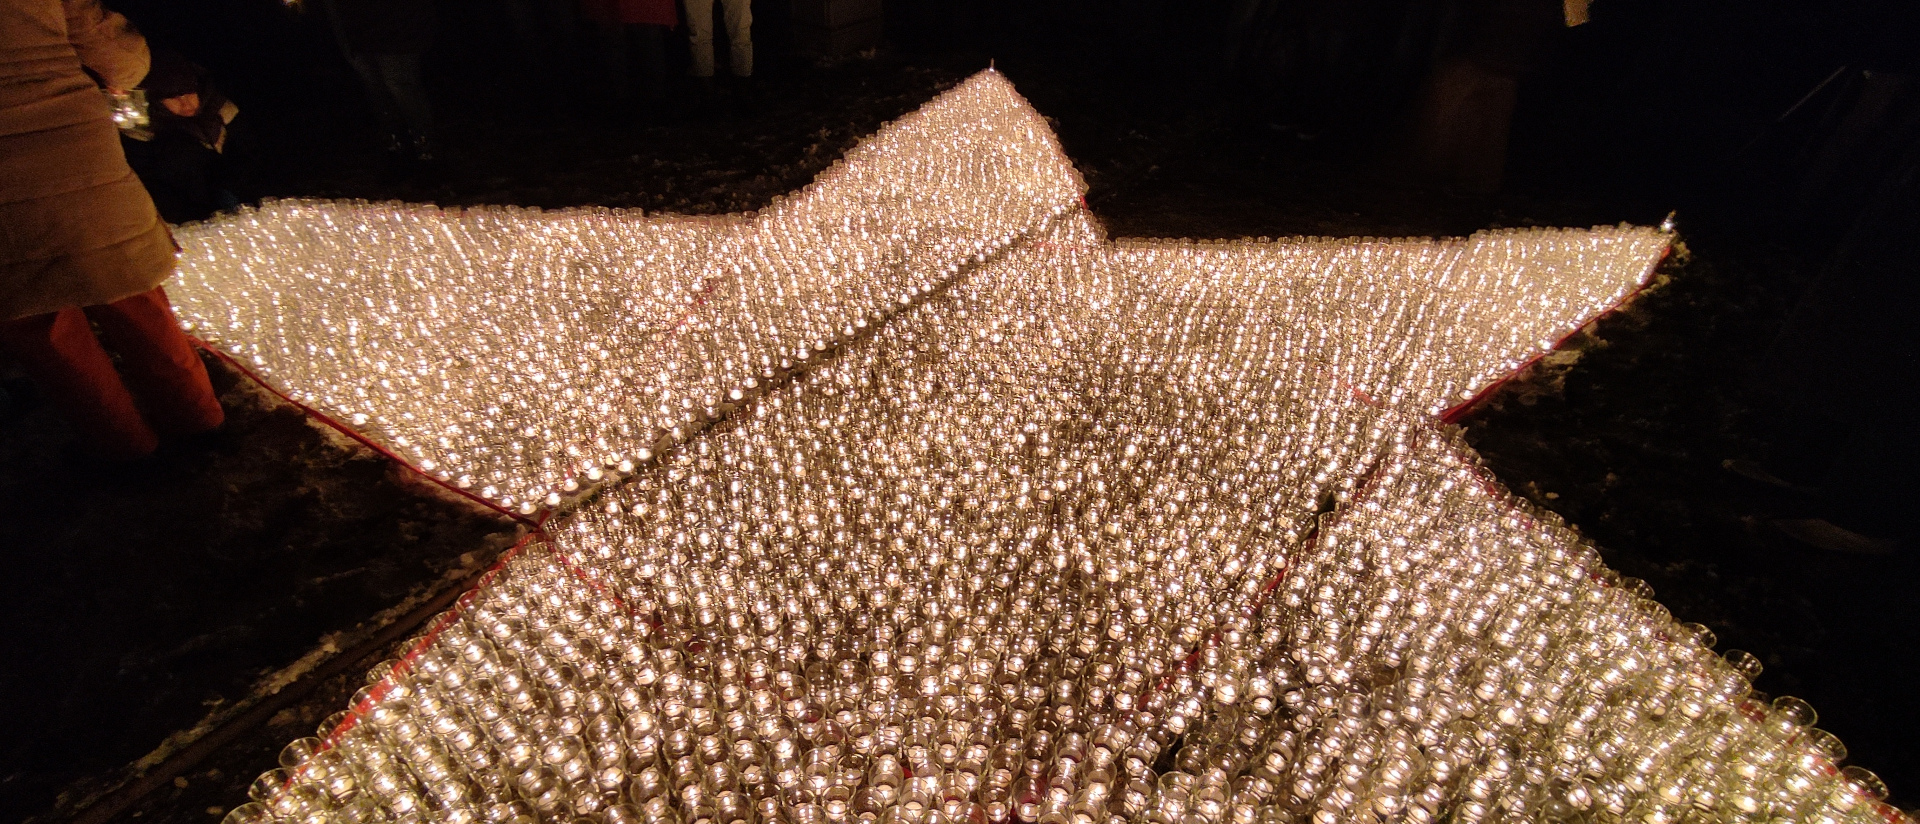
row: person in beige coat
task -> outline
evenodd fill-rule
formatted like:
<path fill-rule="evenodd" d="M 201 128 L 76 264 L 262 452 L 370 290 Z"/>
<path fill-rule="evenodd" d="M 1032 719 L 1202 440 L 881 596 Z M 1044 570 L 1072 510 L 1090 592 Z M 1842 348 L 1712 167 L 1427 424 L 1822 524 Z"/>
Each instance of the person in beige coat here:
<path fill-rule="evenodd" d="M 192 434 L 217 428 L 225 418 L 203 366 L 177 322 L 159 284 L 173 272 L 175 246 L 146 191 L 127 165 L 102 87 L 127 90 L 142 81 L 150 63 L 146 44 L 122 16 L 101 9 L 98 0 L 0 0 L 0 350 L 19 361 L 48 397 L 72 419 L 91 451 L 105 458 L 132 459 L 154 452 L 160 434 Z M 122 371 L 116 372 L 101 339 L 121 356 Z"/>

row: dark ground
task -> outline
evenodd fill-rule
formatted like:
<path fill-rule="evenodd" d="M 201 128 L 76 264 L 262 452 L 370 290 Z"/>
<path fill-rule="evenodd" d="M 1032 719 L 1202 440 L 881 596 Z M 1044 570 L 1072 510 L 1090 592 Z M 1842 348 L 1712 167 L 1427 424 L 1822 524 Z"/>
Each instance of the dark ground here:
<path fill-rule="evenodd" d="M 0 422 L 0 510 L 11 526 L 6 559 L 19 596 L 0 604 L 6 721 L 0 754 L 0 819 L 62 820 L 173 733 L 257 700 L 261 680 L 351 643 L 382 622 L 369 616 L 444 590 L 506 546 L 512 525 L 412 479 L 215 367 L 233 422 L 220 440 L 179 449 L 147 470 L 109 475 L 70 457 L 64 428 L 46 408 L 21 403 Z M 1809 699 L 1862 764 L 1885 776 L 1899 801 L 1920 789 L 1919 714 L 1906 686 L 1920 628 L 1915 554 L 1841 555 L 1804 546 L 1767 529 L 1769 517 L 1823 517 L 1830 503 L 1748 481 L 1721 468 L 1725 458 L 1768 459 L 1788 447 L 1772 422 L 1778 402 L 1748 378 L 1817 265 L 1776 233 L 1709 210 L 1680 216 L 1687 243 L 1650 291 L 1505 388 L 1463 422 L 1469 438 L 1509 487 L 1577 524 L 1621 572 L 1648 580 L 1677 617 L 1710 625 L 1722 647 L 1752 650 L 1769 665 L 1759 688 Z M 895 51 L 824 65 L 765 55 L 760 88 L 652 127 L 472 79 L 473 64 L 442 56 L 433 83 L 444 124 L 444 166 L 432 181 L 391 182 L 341 67 L 314 69 L 316 95 L 293 105 L 253 105 L 260 190 L 268 194 L 558 206 L 597 204 L 705 214 L 753 208 L 804 183 L 863 136 L 985 64 L 984 53 Z M 1180 73 L 1127 59 L 1124 47 L 1084 60 L 1067 45 L 996 53 L 999 67 L 1050 118 L 1090 183 L 1089 203 L 1115 236 L 1383 235 L 1460 234 L 1491 226 L 1658 222 L 1675 199 L 1580 181 L 1562 171 L 1583 161 L 1516 144 L 1515 178 L 1500 196 L 1459 196 L 1421 189 L 1385 172 L 1378 149 L 1303 138 L 1186 85 Z M 345 704 L 365 663 L 351 665 L 117 817 L 170 822 L 214 822 L 285 744 Z"/>

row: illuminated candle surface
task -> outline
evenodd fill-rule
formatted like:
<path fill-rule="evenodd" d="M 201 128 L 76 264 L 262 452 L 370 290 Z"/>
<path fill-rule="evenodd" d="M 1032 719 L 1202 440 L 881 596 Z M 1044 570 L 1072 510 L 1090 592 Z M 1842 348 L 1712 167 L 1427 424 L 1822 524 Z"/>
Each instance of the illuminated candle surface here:
<path fill-rule="evenodd" d="M 1799 701 L 1754 702 L 1751 657 L 1715 655 L 1705 628 L 1675 622 L 1641 582 L 1619 578 L 1573 530 L 1504 492 L 1439 418 L 1643 285 L 1671 241 L 1661 229 L 1498 230 L 1462 239 L 1108 240 L 1081 203 L 1083 185 L 1040 116 L 990 71 L 882 130 L 807 188 L 756 214 L 697 219 L 617 211 L 286 201 L 184 229 L 179 308 L 194 329 L 309 406 L 351 424 L 423 470 L 518 512 L 550 512 L 551 541 L 533 541 L 396 663 L 379 668 L 344 722 L 296 745 L 232 820 L 254 821 L 947 822 L 1238 824 L 1369 821 L 1888 821 L 1877 778 L 1833 767 L 1843 751 Z"/>

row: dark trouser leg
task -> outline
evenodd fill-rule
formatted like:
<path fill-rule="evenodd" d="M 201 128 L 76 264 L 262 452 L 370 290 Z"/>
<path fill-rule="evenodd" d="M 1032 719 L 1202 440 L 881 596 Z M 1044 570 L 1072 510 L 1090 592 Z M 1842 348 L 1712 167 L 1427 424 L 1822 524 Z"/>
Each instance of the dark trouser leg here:
<path fill-rule="evenodd" d="M 121 357 L 123 379 L 141 401 L 153 428 L 166 435 L 189 435 L 211 430 L 224 423 L 224 413 L 209 381 L 208 375 L 190 340 L 183 333 L 162 288 L 157 288 L 110 304 L 87 307 L 85 313 L 99 329 L 101 337 Z"/>
<path fill-rule="evenodd" d="M 407 125 L 385 79 L 380 55 L 355 54 L 350 56 L 350 63 L 360 78 L 369 103 L 384 130 L 396 138 L 404 138 L 407 129 Z"/>
<path fill-rule="evenodd" d="M 384 84 L 409 132 L 417 141 L 430 138 L 433 132 L 433 118 L 431 105 L 425 87 L 418 54 L 391 54 L 377 56 Z"/>
<path fill-rule="evenodd" d="M 640 92 L 644 99 L 656 102 L 662 100 L 666 94 L 667 73 L 666 52 L 666 26 L 641 24 L 632 26 L 635 51 L 639 64 L 641 85 Z"/>
<path fill-rule="evenodd" d="M 615 99 L 624 102 L 631 98 L 633 92 L 625 26 L 617 23 L 603 23 L 593 26 L 593 36 L 602 80 L 607 84 L 607 89 Z"/>
<path fill-rule="evenodd" d="M 23 367 L 53 404 L 79 432 L 85 445 L 94 453 L 112 460 L 129 460 L 151 454 L 159 441 L 134 403 L 134 399 L 91 330 L 86 313 L 78 307 L 0 322 L 0 343 Z"/>

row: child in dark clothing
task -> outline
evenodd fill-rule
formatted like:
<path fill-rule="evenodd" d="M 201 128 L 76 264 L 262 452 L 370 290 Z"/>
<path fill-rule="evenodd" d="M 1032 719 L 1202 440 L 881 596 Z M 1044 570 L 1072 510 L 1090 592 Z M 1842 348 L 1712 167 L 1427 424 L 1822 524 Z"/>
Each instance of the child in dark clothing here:
<path fill-rule="evenodd" d="M 227 153 L 231 123 L 239 109 L 213 86 L 202 69 L 179 55 L 155 49 L 152 68 L 143 84 L 149 100 L 151 123 L 146 135 L 129 135 L 125 141 L 128 160 L 149 191 L 162 217 L 171 224 L 201 219 L 239 204 L 229 185 L 231 163 Z"/>

